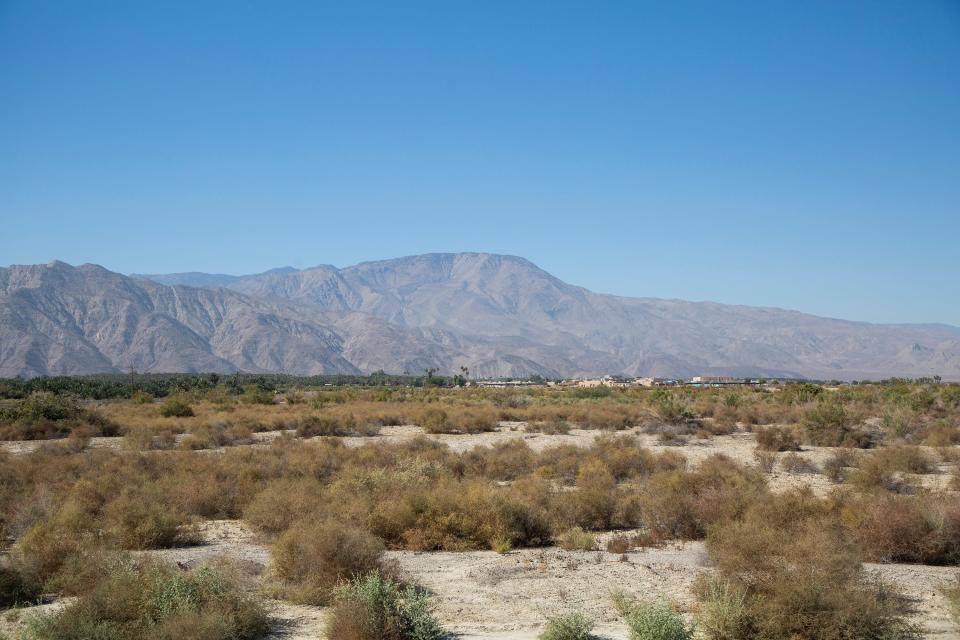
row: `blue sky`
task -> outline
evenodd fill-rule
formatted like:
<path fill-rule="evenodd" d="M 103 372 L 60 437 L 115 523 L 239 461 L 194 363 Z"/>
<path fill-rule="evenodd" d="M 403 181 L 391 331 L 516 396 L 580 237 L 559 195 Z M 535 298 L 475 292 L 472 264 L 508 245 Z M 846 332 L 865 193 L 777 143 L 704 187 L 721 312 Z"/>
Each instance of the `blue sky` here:
<path fill-rule="evenodd" d="M 432 251 L 489 251 L 523 255 L 568 282 L 604 292 L 787 307 L 829 316 L 885 322 L 960 322 L 960 1 L 551 2 L 64 2 L 0 0 L 0 263 L 95 262 L 121 272 L 211 271 L 246 274 L 281 265 L 339 264 Z"/>

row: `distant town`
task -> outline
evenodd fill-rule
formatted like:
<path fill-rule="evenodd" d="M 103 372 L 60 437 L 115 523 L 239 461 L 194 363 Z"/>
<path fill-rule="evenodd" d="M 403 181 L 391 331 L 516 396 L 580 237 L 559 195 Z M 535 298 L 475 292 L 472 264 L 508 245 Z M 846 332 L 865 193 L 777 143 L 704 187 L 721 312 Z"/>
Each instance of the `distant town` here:
<path fill-rule="evenodd" d="M 473 382 L 476 386 L 501 388 L 535 386 L 592 388 L 597 387 L 623 388 L 638 387 L 670 387 L 681 386 L 704 387 L 718 387 L 731 385 L 746 386 L 761 386 L 775 381 L 768 378 L 741 378 L 729 376 L 704 375 L 687 378 L 630 377 L 607 375 L 599 378 L 585 378 L 561 380 L 526 379 L 504 380 L 506 379 L 478 380 Z"/>

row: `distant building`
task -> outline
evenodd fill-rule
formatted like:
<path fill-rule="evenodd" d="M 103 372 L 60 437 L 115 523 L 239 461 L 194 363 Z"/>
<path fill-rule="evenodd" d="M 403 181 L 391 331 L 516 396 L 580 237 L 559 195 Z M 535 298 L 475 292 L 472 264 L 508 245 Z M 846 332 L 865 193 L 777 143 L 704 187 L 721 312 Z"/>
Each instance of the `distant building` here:
<path fill-rule="evenodd" d="M 735 384 L 743 384 L 745 380 L 728 376 L 696 376 L 690 379 L 691 384 L 698 385 L 712 385 Z"/>

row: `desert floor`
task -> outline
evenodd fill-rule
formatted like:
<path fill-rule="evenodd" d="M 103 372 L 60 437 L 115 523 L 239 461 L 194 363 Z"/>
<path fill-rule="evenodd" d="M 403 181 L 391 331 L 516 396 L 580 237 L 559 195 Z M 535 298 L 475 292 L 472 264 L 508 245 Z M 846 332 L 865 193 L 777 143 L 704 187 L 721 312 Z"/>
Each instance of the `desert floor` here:
<path fill-rule="evenodd" d="M 634 551 L 622 556 L 604 551 L 565 551 L 555 547 L 514 550 L 504 554 L 488 551 L 458 553 L 394 551 L 387 553 L 406 573 L 434 592 L 438 619 L 458 638 L 465 640 L 535 640 L 546 618 L 561 611 L 580 610 L 596 620 L 595 637 L 610 640 L 626 640 L 627 628 L 616 619 L 609 592 L 616 589 L 647 598 L 663 597 L 688 610 L 696 604 L 689 588 L 700 574 L 711 571 L 702 543 L 695 542 Z M 198 523 L 203 543 L 197 546 L 142 552 L 189 566 L 220 556 L 235 560 L 253 579 L 270 583 L 270 548 L 240 521 L 222 520 Z M 938 587 L 958 574 L 957 568 L 899 564 L 877 564 L 866 568 L 899 586 L 912 603 L 914 619 L 925 627 L 928 638 L 959 638 Z M 535 450 L 562 443 L 588 445 L 601 431 L 572 430 L 568 435 L 525 434 L 522 423 L 503 423 L 497 432 L 474 435 L 429 435 L 458 451 L 521 437 Z M 278 625 L 271 637 L 301 640 L 324 638 L 325 609 L 274 600 L 270 602 Z M 677 448 L 694 464 L 710 454 L 723 453 L 746 464 L 754 464 L 754 437 L 748 433 L 695 440 Z M 778 492 L 805 485 L 823 495 L 833 486 L 823 474 L 774 472 L 767 475 L 772 489 Z M 343 438 L 351 447 L 374 441 L 399 441 L 423 434 L 417 426 L 385 427 L 379 437 Z M 0 616 L 0 632 L 14 632 L 32 612 L 62 605 L 62 601 Z M 944 464 L 937 474 L 921 476 L 924 485 L 944 488 L 953 466 Z M 806 448 L 801 454 L 819 468 L 832 450 L 825 448 Z M 666 449 L 654 438 L 635 429 L 624 433 L 634 433 L 653 450 Z M 3 443 L 3 447 L 14 452 L 30 451 L 37 443 Z M 94 438 L 93 447 L 120 447 L 119 438 Z M 257 433 L 258 444 L 245 446 L 263 446 L 282 432 Z M 600 549 L 611 534 L 599 535 Z"/>

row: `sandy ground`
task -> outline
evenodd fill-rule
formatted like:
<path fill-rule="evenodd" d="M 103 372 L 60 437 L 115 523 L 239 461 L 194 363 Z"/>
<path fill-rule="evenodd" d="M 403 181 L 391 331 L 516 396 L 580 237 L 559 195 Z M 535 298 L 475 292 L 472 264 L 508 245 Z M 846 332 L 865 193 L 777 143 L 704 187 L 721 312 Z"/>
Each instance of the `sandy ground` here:
<path fill-rule="evenodd" d="M 564 611 L 580 610 L 597 621 L 596 637 L 603 640 L 627 640 L 627 628 L 617 620 L 610 597 L 611 590 L 619 590 L 648 599 L 665 598 L 686 611 L 695 605 L 689 588 L 701 573 L 710 571 L 702 543 L 692 542 L 628 553 L 623 561 L 619 555 L 598 551 L 566 551 L 556 548 L 514 550 L 504 555 L 489 551 L 455 553 L 393 551 L 387 553 L 403 571 L 434 592 L 436 612 L 442 624 L 461 640 L 534 640 L 548 617 Z M 200 528 L 203 545 L 142 553 L 190 567 L 218 557 L 232 558 L 254 575 L 266 575 L 269 570 L 269 549 L 240 521 L 228 520 L 203 523 Z M 955 640 L 960 639 L 937 587 L 958 575 L 957 568 L 910 565 L 870 565 L 866 569 L 898 585 L 912 602 L 915 610 L 914 619 L 927 629 L 926 637 Z M 277 624 L 270 640 L 323 640 L 327 609 L 270 600 L 269 604 Z M 16 622 L 5 621 L 5 614 L 0 614 L 0 631 L 12 632 L 31 613 L 59 606 L 54 604 L 19 611 Z M 610 533 L 597 536 L 601 547 Z"/>

